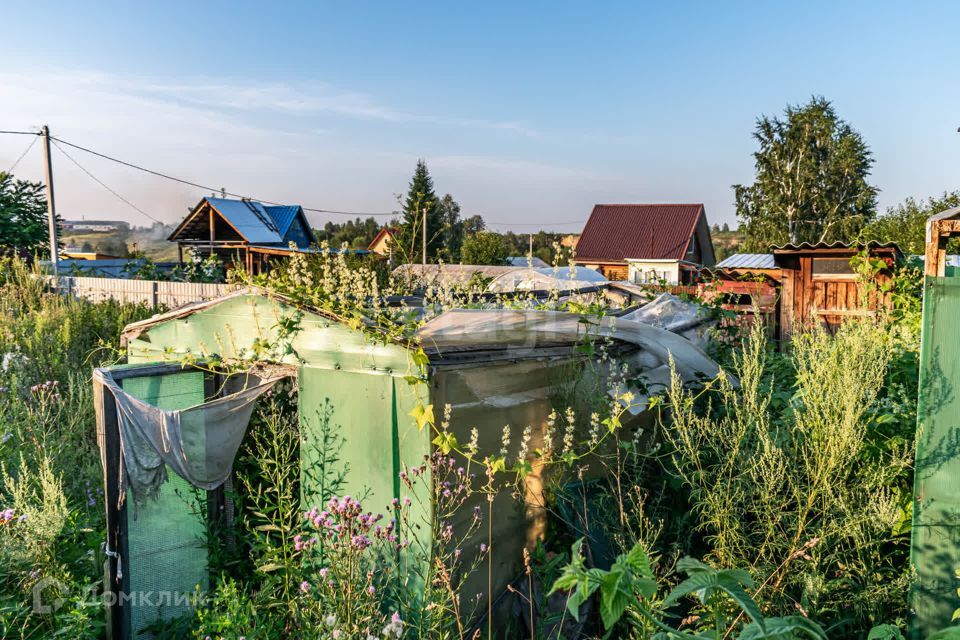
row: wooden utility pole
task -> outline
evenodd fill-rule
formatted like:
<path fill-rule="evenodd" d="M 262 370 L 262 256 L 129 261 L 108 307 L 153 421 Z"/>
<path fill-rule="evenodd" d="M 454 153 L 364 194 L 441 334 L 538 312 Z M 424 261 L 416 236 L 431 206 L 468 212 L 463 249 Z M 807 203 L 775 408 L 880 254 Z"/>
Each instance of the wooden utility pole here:
<path fill-rule="evenodd" d="M 532 232 L 529 236 L 529 243 L 528 262 L 532 267 L 533 259 L 533 235 Z"/>
<path fill-rule="evenodd" d="M 44 124 L 41 133 L 44 142 L 45 164 L 45 170 L 47 193 L 48 223 L 50 248 L 52 271 L 54 275 L 58 275 L 58 240 L 54 190 L 49 128 Z"/>
<path fill-rule="evenodd" d="M 422 213 L 423 213 L 422 234 L 422 264 L 425 265 L 427 264 L 427 209 L 428 208 L 424 207 Z"/>

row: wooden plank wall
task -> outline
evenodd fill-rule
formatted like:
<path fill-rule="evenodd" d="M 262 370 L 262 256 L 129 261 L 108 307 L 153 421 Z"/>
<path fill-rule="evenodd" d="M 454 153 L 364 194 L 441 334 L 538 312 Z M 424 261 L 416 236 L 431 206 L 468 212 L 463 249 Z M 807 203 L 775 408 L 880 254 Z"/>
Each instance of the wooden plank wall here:
<path fill-rule="evenodd" d="M 135 303 L 143 303 L 154 308 L 161 306 L 168 308 L 175 308 L 186 304 L 218 298 L 236 289 L 238 285 L 228 284 L 194 283 L 137 280 L 110 278 L 64 276 L 57 278 L 53 276 L 45 276 L 49 284 L 57 287 L 64 294 L 83 298 L 96 302 L 112 299 L 122 302 Z"/>
<path fill-rule="evenodd" d="M 788 338 L 793 332 L 795 327 L 821 322 L 831 331 L 851 317 L 860 317 L 870 315 L 882 305 L 889 308 L 891 301 L 888 294 L 878 301 L 876 291 L 872 288 L 864 287 L 855 277 L 815 277 L 812 272 L 812 257 L 800 257 L 796 269 L 784 269 L 781 289 L 782 301 L 780 318 L 781 338 Z M 881 285 L 889 281 L 890 275 L 882 272 L 877 278 L 877 284 Z"/>

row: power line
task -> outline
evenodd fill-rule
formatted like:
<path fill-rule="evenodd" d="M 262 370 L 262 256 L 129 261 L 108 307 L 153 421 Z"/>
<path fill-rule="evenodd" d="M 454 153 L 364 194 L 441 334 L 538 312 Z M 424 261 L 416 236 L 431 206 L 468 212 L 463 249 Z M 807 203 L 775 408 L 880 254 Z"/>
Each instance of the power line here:
<path fill-rule="evenodd" d="M 542 223 L 516 223 L 512 222 L 490 221 L 484 220 L 485 223 L 489 225 L 498 225 L 496 224 L 505 225 L 527 227 L 538 227 L 542 228 L 546 225 L 584 224 L 584 221 L 566 221 L 564 222 L 554 221 Z"/>
<path fill-rule="evenodd" d="M 12 174 L 15 169 L 32 148 L 39 138 L 39 135 L 32 140 L 24 151 L 11 166 L 5 173 Z"/>
<path fill-rule="evenodd" d="M 162 224 L 162 222 L 140 208 L 111 188 L 85 168 L 62 148 L 55 138 L 51 136 L 51 140 L 58 150 L 83 172 L 93 180 L 120 200 L 140 213 L 155 222 Z"/>
<path fill-rule="evenodd" d="M 166 179 L 211 192 L 221 192 L 237 198 L 256 200 L 265 204 L 281 206 L 285 203 L 276 202 L 227 191 L 176 177 L 119 159 L 67 141 L 51 136 L 53 140 L 85 152 L 116 163 Z M 352 212 L 309 207 L 302 207 L 304 211 L 351 216 L 393 216 L 393 213 Z"/>
<path fill-rule="evenodd" d="M 39 136 L 40 134 L 36 132 L 26 131 L 0 130 L 0 134 L 21 135 L 30 135 Z"/>
<path fill-rule="evenodd" d="M 112 162 L 165 179 L 206 191 L 213 192 L 220 192 L 226 195 L 242 199 L 256 200 L 265 204 L 282 206 L 286 203 L 277 202 L 238 193 L 226 191 L 219 188 L 177 177 L 111 156 L 51 135 L 50 140 L 70 147 Z M 307 212 L 358 217 L 368 216 L 373 217 L 395 217 L 403 212 L 370 212 L 348 211 L 303 206 L 302 209 Z M 513 227 L 538 227 L 542 229 L 547 226 L 554 225 L 583 224 L 583 221 L 558 221 L 539 223 L 518 223 L 510 221 L 497 221 L 485 220 L 487 225 L 505 225 Z M 104 184 L 83 167 L 58 144 L 58 149 L 93 179 L 116 196 L 151 219 L 157 220 L 134 205 Z M 36 132 L 4 131 L 0 130 L 0 133 L 40 136 Z"/>

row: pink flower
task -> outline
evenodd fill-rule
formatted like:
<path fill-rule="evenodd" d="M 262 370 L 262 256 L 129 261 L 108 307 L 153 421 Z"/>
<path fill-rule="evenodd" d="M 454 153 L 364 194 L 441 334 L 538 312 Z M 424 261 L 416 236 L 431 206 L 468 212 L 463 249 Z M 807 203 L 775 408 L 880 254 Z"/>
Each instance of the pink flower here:
<path fill-rule="evenodd" d="M 310 590 L 310 583 L 304 580 L 300 584 L 300 591 L 304 593 L 308 593 Z"/>

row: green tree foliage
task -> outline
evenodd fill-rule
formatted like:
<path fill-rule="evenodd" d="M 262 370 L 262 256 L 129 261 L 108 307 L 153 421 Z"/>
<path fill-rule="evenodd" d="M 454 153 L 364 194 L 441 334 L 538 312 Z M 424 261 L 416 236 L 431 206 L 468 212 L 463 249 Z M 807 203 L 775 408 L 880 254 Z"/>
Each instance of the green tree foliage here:
<path fill-rule="evenodd" d="M 422 252 L 423 215 L 426 215 L 427 258 L 436 259 L 444 245 L 444 222 L 439 200 L 434 191 L 433 182 L 424 160 L 418 160 L 414 174 L 409 185 L 402 212 L 403 219 L 400 225 L 397 240 L 397 249 L 405 260 L 419 262 Z"/>
<path fill-rule="evenodd" d="M 888 210 L 864 228 L 861 234 L 863 240 L 894 241 L 905 254 L 923 255 L 925 248 L 925 230 L 926 220 L 932 215 L 948 209 L 960 206 L 960 190 L 951 192 L 944 192 L 941 196 L 919 201 L 909 197 L 902 203 Z M 957 249 L 955 241 L 949 251 L 954 253 Z"/>
<path fill-rule="evenodd" d="M 438 204 L 443 223 L 441 257 L 448 263 L 458 262 L 464 237 L 464 221 L 460 218 L 461 207 L 450 194 L 445 194 Z"/>
<path fill-rule="evenodd" d="M 318 241 L 327 241 L 333 247 L 339 247 L 346 243 L 352 248 L 359 249 L 365 249 L 372 241 L 382 226 L 373 216 L 364 219 L 358 218 L 341 223 L 327 222 L 322 229 L 313 229 Z M 394 226 L 395 222 L 391 221 L 390 226 Z"/>
<path fill-rule="evenodd" d="M 48 247 L 49 240 L 46 203 L 43 184 L 15 179 L 11 174 L 0 172 L 0 247 L 15 248 L 49 254 Z"/>
<path fill-rule="evenodd" d="M 784 118 L 762 116 L 758 121 L 754 136 L 760 147 L 754 154 L 756 175 L 753 185 L 734 185 L 737 214 L 746 235 L 745 249 L 749 251 L 767 251 L 772 244 L 850 240 L 875 216 L 877 189 L 866 182 L 873 162 L 871 153 L 859 133 L 838 117 L 830 102 L 822 97 L 813 97 L 807 105 L 787 107 Z"/>
<path fill-rule="evenodd" d="M 483 219 L 480 215 L 474 215 L 463 220 L 463 231 L 464 235 L 472 235 L 480 232 L 486 230 L 486 225 Z"/>
<path fill-rule="evenodd" d="M 508 256 L 503 236 L 494 232 L 484 231 L 465 238 L 462 249 L 461 256 L 464 264 L 479 265 L 501 265 Z"/>

